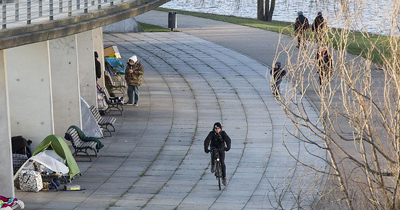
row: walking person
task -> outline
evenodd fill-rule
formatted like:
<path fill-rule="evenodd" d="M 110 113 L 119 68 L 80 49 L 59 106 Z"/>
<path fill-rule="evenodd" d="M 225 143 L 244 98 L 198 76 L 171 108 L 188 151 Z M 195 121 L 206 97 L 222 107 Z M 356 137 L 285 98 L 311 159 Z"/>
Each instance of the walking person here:
<path fill-rule="evenodd" d="M 285 70 L 281 68 L 281 63 L 276 61 L 275 66 L 272 70 L 271 68 L 270 75 L 272 76 L 273 82 L 272 88 L 272 92 L 274 96 L 279 96 L 280 94 L 280 83 L 282 82 L 282 78 L 286 75 L 286 70 Z"/>
<path fill-rule="evenodd" d="M 302 11 L 298 11 L 298 16 L 295 21 L 294 28 L 295 32 L 297 35 L 298 43 L 296 47 L 299 48 L 300 48 L 302 42 L 304 46 L 304 43 L 306 39 L 306 33 L 309 28 L 309 23 L 308 19 L 304 16 Z"/>
<path fill-rule="evenodd" d="M 319 84 L 321 85 L 325 83 L 330 81 L 332 72 L 332 58 L 328 51 L 326 47 L 320 47 L 320 50 L 317 52 L 316 57 L 317 67 L 317 71 L 319 75 Z"/>
<path fill-rule="evenodd" d="M 131 105 L 138 106 L 139 98 L 139 87 L 142 83 L 144 71 L 143 72 L 143 67 L 139 61 L 137 59 L 137 55 L 132 55 L 134 56 L 130 57 L 126 67 L 125 73 L 125 77 L 128 87 L 127 93 L 129 98 L 127 103 L 125 104 L 127 105 Z"/>
<path fill-rule="evenodd" d="M 317 16 L 314 20 L 312 25 L 312 29 L 313 33 L 315 30 L 315 35 L 316 41 L 317 43 L 321 43 L 323 38 L 323 34 L 325 33 L 326 27 L 326 23 L 324 17 L 322 16 L 322 12 L 318 12 L 317 15 Z"/>
<path fill-rule="evenodd" d="M 231 140 L 227 133 L 226 132 L 222 130 L 222 125 L 218 122 L 216 122 L 213 127 L 213 128 L 212 132 L 211 130 L 208 135 L 204 141 L 204 150 L 207 154 L 208 153 L 215 148 L 222 149 L 217 151 L 219 151 L 219 156 L 222 167 L 222 178 L 223 176 L 222 182 L 225 187 L 227 185 L 226 174 L 225 155 L 225 151 L 229 151 L 231 147 Z M 211 173 L 215 173 L 214 153 L 212 153 L 211 156 Z M 209 149 L 210 146 L 210 151 Z"/>

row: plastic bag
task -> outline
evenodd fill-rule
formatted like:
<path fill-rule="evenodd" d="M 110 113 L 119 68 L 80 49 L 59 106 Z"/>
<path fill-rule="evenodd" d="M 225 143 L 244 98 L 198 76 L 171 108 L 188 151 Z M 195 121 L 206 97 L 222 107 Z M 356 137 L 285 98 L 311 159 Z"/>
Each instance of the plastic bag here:
<path fill-rule="evenodd" d="M 22 170 L 19 174 L 19 183 L 21 191 L 35 192 L 39 192 L 42 188 L 43 190 L 43 185 L 42 178 L 39 172 L 31 170 Z"/>

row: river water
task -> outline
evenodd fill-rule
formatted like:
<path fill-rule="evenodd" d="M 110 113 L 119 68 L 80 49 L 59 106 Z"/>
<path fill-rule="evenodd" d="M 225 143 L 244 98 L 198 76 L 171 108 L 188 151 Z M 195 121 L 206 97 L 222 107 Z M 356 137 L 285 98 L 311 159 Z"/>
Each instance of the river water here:
<path fill-rule="evenodd" d="M 398 35 L 400 29 L 395 27 L 398 30 L 391 31 L 393 25 L 400 26 L 400 0 L 310 0 L 276 0 L 275 11 L 274 9 L 273 20 L 292 22 L 296 19 L 298 11 L 303 11 L 304 15 L 308 18 L 311 24 L 318 11 L 321 11 L 329 26 L 373 33 L 378 34 L 394 34 Z M 206 13 L 252 18 L 257 18 L 257 0 L 173 0 L 161 6 L 165 8 Z M 340 2 L 349 2 L 345 4 Z"/>

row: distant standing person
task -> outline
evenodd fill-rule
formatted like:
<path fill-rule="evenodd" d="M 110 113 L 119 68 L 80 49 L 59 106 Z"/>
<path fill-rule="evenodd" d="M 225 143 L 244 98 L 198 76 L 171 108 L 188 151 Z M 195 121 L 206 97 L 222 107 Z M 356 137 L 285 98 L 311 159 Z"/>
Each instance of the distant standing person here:
<path fill-rule="evenodd" d="M 281 68 L 281 63 L 276 61 L 275 66 L 272 70 L 271 68 L 270 74 L 273 78 L 272 92 L 274 96 L 279 96 L 280 94 L 280 83 L 282 82 L 282 78 L 286 75 L 286 71 L 285 70 Z"/>
<path fill-rule="evenodd" d="M 143 67 L 137 59 L 137 55 L 132 55 L 134 56 L 130 57 L 126 67 L 125 74 L 125 78 L 127 82 L 128 86 L 127 94 L 129 99 L 126 105 L 131 105 L 138 106 L 139 96 L 139 87 L 142 83 L 143 78 L 142 77 L 143 73 L 144 75 Z M 133 97 L 133 91 L 135 96 Z"/>
<path fill-rule="evenodd" d="M 317 16 L 314 20 L 312 25 L 312 29 L 313 33 L 315 31 L 316 42 L 319 43 L 317 42 L 321 43 L 322 42 L 323 34 L 325 33 L 326 27 L 326 23 L 324 17 L 322 16 L 322 12 L 318 12 Z"/>
<path fill-rule="evenodd" d="M 306 35 L 306 31 L 307 31 L 309 27 L 309 23 L 308 19 L 304 16 L 302 11 L 299 11 L 298 14 L 298 16 L 295 21 L 294 28 L 295 32 L 297 35 L 298 41 L 297 48 L 300 48 L 301 42 L 303 42 L 303 46 L 305 41 Z"/>
<path fill-rule="evenodd" d="M 102 74 L 101 69 L 101 64 L 98 60 L 98 56 L 99 57 L 97 52 L 95 50 L 94 54 L 95 58 L 95 64 L 96 76 L 96 80 L 101 78 L 101 72 Z"/>
<path fill-rule="evenodd" d="M 317 53 L 316 57 L 317 67 L 317 71 L 319 75 L 319 84 L 322 85 L 323 83 L 323 81 L 329 82 L 331 78 L 332 70 L 332 58 L 328 51 L 326 47 L 320 47 L 320 49 Z"/>

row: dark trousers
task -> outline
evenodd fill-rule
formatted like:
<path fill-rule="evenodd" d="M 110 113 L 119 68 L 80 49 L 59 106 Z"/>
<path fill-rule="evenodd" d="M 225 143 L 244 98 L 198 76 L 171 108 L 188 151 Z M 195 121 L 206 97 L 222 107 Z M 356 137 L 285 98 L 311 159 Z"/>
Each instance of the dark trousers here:
<path fill-rule="evenodd" d="M 329 68 L 327 67 L 319 67 L 318 73 L 319 75 L 319 84 L 321 85 L 326 82 L 330 82 L 331 78 L 331 72 Z"/>
<path fill-rule="evenodd" d="M 214 152 L 219 152 L 219 158 L 221 163 L 222 169 L 222 174 L 223 178 L 226 178 L 226 166 L 224 162 L 225 158 L 225 151 L 222 147 L 222 149 L 218 151 L 213 151 L 211 154 L 211 158 L 212 168 L 215 165 L 214 160 Z M 211 149 L 213 149 L 212 147 Z"/>
<path fill-rule="evenodd" d="M 304 30 L 299 30 L 297 35 L 297 39 L 298 43 L 297 45 L 298 49 L 301 45 L 301 43 L 302 41 L 304 46 L 306 39 L 306 31 Z"/>
<path fill-rule="evenodd" d="M 273 95 L 280 95 L 280 82 L 281 84 L 282 80 L 277 80 L 276 79 L 275 84 L 272 85 L 272 91 Z"/>

